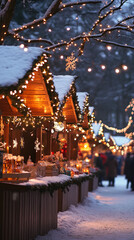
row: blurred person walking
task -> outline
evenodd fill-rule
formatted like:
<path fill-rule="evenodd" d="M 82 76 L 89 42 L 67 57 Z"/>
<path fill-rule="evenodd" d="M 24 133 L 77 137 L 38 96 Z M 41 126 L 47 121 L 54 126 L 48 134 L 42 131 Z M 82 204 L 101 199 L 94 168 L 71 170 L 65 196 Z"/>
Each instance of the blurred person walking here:
<path fill-rule="evenodd" d="M 130 182 L 132 186 L 132 178 L 131 167 L 131 163 L 132 159 L 131 154 L 132 153 L 128 152 L 126 158 L 125 158 L 124 173 L 126 180 L 127 178 L 127 183 L 126 188 L 130 187 L 129 186 L 129 184 Z"/>
<path fill-rule="evenodd" d="M 131 183 L 131 190 L 134 191 L 134 152 L 131 156 L 130 169 Z"/>
<path fill-rule="evenodd" d="M 95 167 L 98 168 L 99 172 L 98 181 L 98 186 L 104 187 L 104 184 L 103 186 L 102 182 L 104 175 L 104 168 L 102 160 L 100 156 L 100 154 L 96 154 L 95 158 L 94 159 Z"/>
<path fill-rule="evenodd" d="M 108 156 L 108 159 L 106 164 L 108 168 L 108 177 L 109 185 L 107 186 L 114 186 L 115 184 L 115 178 L 117 175 L 117 161 L 115 157 L 112 153 L 111 151 Z"/>

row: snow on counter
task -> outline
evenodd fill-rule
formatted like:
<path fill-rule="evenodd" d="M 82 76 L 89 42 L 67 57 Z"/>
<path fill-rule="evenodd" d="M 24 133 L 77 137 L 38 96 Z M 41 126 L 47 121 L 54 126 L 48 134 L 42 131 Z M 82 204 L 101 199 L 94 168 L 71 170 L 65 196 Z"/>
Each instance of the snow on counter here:
<path fill-rule="evenodd" d="M 30 178 L 28 182 L 21 183 L 18 185 L 25 185 L 23 186 L 30 185 L 47 185 L 51 183 L 63 183 L 71 179 L 71 177 L 67 175 L 61 174 L 57 176 L 48 176 L 40 178 L 39 177 L 37 178 L 31 179 Z"/>
<path fill-rule="evenodd" d="M 43 54 L 43 49 L 36 47 L 28 47 L 28 51 L 26 51 L 18 46 L 0 46 L 0 87 L 5 87 L 18 84 L 19 79 L 22 79 L 25 75 L 31 68 L 33 64 L 34 60 L 38 59 L 37 58 Z"/>
<path fill-rule="evenodd" d="M 61 174 L 57 176 L 51 176 L 39 178 L 30 179 L 28 180 L 30 181 L 21 183 L 18 185 L 28 186 L 41 185 L 45 185 L 47 186 L 48 184 L 55 183 L 63 183 L 72 179 L 71 176 L 65 175 L 66 174 Z M 76 178 L 80 178 L 83 177 L 88 176 L 87 174 L 83 173 L 84 174 L 74 175 L 75 180 Z"/>
<path fill-rule="evenodd" d="M 61 102 L 65 99 L 64 98 L 69 91 L 72 83 L 74 81 L 75 77 L 76 76 L 66 75 L 54 75 L 53 78 L 54 84 L 56 91 L 57 92 L 59 97 L 60 103 L 63 103 Z"/>

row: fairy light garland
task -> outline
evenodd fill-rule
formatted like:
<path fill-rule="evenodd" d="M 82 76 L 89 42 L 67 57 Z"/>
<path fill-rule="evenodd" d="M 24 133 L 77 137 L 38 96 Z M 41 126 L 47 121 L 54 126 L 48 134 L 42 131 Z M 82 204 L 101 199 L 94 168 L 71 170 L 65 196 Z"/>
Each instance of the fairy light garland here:
<path fill-rule="evenodd" d="M 131 133 L 127 134 L 126 132 L 131 126 L 133 122 L 134 108 L 134 99 L 132 99 L 129 104 L 126 108 L 125 111 L 126 111 L 130 108 L 132 108 L 131 113 L 129 117 L 127 126 L 124 128 L 120 129 L 113 127 L 112 127 L 107 126 L 109 125 L 103 124 L 106 129 L 114 131 L 118 133 L 125 133 L 126 136 L 133 136 L 133 133 Z"/>

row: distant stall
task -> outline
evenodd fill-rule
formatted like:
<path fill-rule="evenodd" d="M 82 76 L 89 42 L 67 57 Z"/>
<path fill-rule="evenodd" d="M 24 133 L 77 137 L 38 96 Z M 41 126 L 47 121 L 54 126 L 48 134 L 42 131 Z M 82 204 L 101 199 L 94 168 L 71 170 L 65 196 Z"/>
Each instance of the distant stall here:
<path fill-rule="evenodd" d="M 64 129 L 58 135 L 59 140 L 60 142 L 63 146 L 62 151 L 65 157 L 68 161 L 72 159 L 72 160 L 76 160 L 78 148 L 76 143 L 74 139 L 75 139 L 75 134 L 74 130 L 73 125 L 77 125 L 78 122 L 81 117 L 80 109 L 76 94 L 75 79 L 76 77 L 69 75 L 58 75 L 53 77 L 55 89 L 58 94 L 60 102 L 60 109 L 62 112 L 64 119 L 65 119 L 64 124 Z"/>

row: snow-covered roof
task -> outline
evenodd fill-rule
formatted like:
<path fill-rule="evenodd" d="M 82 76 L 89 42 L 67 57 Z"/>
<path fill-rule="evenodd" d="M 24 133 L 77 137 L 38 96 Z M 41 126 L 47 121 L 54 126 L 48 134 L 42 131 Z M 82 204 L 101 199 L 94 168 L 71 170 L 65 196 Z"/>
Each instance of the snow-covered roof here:
<path fill-rule="evenodd" d="M 75 79 L 75 76 L 67 75 L 54 75 L 53 78 L 54 84 L 56 91 L 58 94 L 60 102 L 63 103 L 61 102 L 65 99 L 64 98 L 69 91 L 72 83 Z"/>
<path fill-rule="evenodd" d="M 22 79 L 25 75 L 31 68 L 33 64 L 34 60 L 35 60 L 40 56 L 43 54 L 43 49 L 36 47 L 28 47 L 28 51 L 24 51 L 24 49 L 19 47 L 20 46 L 0 46 L 0 87 L 5 87 L 13 85 L 15 85 L 18 83 L 19 79 Z"/>
<path fill-rule="evenodd" d="M 99 133 L 99 132 L 101 125 L 100 123 L 92 123 L 93 131 L 96 137 L 98 135 Z"/>
<path fill-rule="evenodd" d="M 110 137 L 110 133 L 106 132 L 105 131 L 104 135 L 106 142 L 108 141 Z"/>
<path fill-rule="evenodd" d="M 79 105 L 81 110 L 82 111 L 84 107 L 84 102 L 86 98 L 86 96 L 89 94 L 86 92 L 77 92 L 76 94 L 78 98 Z"/>
<path fill-rule="evenodd" d="M 117 146 L 121 146 L 128 145 L 131 140 L 128 138 L 124 136 L 111 136 L 111 137 Z"/>
<path fill-rule="evenodd" d="M 92 106 L 90 106 L 89 109 L 90 114 L 91 116 L 94 110 L 94 107 Z"/>

